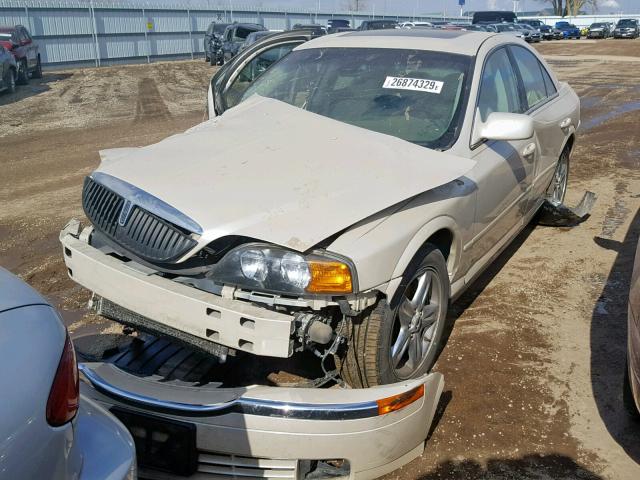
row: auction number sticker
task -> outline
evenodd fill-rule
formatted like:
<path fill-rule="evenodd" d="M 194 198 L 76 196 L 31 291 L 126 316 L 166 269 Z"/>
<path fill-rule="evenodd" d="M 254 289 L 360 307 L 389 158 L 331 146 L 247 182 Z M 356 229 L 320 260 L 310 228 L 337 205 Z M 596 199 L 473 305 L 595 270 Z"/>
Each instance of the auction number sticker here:
<path fill-rule="evenodd" d="M 443 87 L 444 83 L 440 81 L 402 77 L 397 77 L 387 76 L 382 88 L 393 89 L 400 89 L 418 91 L 440 94 Z"/>

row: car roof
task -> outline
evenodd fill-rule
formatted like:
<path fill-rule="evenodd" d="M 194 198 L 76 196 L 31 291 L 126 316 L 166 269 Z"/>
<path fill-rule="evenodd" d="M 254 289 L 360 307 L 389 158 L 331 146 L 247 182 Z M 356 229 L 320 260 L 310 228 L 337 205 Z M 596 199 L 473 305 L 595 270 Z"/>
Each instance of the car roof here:
<path fill-rule="evenodd" d="M 338 48 L 342 47 L 363 48 L 409 49 L 439 51 L 467 55 L 475 55 L 483 41 L 495 35 L 494 33 L 460 30 L 422 29 L 394 29 L 392 30 L 372 30 L 338 33 L 318 38 L 299 46 L 297 50 L 316 48 Z"/>
<path fill-rule="evenodd" d="M 37 292 L 31 287 L 19 278 L 4 268 L 0 267 L 0 312 L 1 312 L 28 305 L 49 305 L 49 303 Z"/>

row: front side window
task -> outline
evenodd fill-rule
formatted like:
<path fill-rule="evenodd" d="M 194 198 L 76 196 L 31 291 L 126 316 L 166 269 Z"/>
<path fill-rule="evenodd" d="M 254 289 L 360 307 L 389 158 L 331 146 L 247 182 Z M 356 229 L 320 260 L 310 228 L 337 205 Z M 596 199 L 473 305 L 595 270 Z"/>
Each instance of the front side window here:
<path fill-rule="evenodd" d="M 301 42 L 297 42 L 278 46 L 265 50 L 255 57 L 241 69 L 237 76 L 228 89 L 224 94 L 226 107 L 230 108 L 236 105 L 240 100 L 242 95 L 253 82 L 272 66 L 276 62 L 289 53 L 295 47 Z"/>
<path fill-rule="evenodd" d="M 501 48 L 491 54 L 485 64 L 479 94 L 478 107 L 480 112 L 481 120 L 486 121 L 489 115 L 494 112 L 509 113 L 523 113 L 524 110 L 519 97 L 516 75 L 505 48 Z"/>
<path fill-rule="evenodd" d="M 448 148 L 456 138 L 462 123 L 461 114 L 471 57 L 430 51 L 395 49 L 357 48 L 323 48 L 294 51 L 271 68 L 246 91 L 243 100 L 254 94 L 276 99 L 323 116 L 381 133 L 387 134 L 430 148 Z"/>
<path fill-rule="evenodd" d="M 256 30 L 240 27 L 238 27 L 235 29 L 233 41 L 236 42 L 244 41 L 251 33 L 255 31 Z"/>
<path fill-rule="evenodd" d="M 545 100 L 547 96 L 547 92 L 540 63 L 531 52 L 522 47 L 514 46 L 511 49 L 513 56 L 523 82 L 524 90 L 529 110 Z"/>

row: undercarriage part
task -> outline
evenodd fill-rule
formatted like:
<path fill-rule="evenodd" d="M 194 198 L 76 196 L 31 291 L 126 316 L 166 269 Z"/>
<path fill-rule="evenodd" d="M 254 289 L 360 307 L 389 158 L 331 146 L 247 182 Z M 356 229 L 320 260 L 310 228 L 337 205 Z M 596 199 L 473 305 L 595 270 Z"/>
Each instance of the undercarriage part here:
<path fill-rule="evenodd" d="M 299 325 L 297 329 L 296 334 L 300 346 L 300 350 L 305 349 L 315 349 L 314 344 L 327 345 L 333 338 L 334 334 L 333 329 L 330 325 L 326 323 L 324 317 L 313 314 L 303 313 L 296 316 L 296 320 Z"/>
<path fill-rule="evenodd" d="M 548 201 L 544 202 L 538 218 L 538 223 L 545 226 L 568 227 L 576 226 L 587 219 L 595 203 L 597 196 L 592 192 L 586 191 L 582 199 L 576 207 L 571 208 L 561 203 L 556 205 Z"/>
<path fill-rule="evenodd" d="M 194 347 L 216 357 L 220 363 L 224 363 L 227 359 L 227 355 L 235 355 L 236 351 L 225 346 L 214 343 L 154 321 L 120 306 L 109 300 L 94 294 L 88 307 L 100 315 L 132 328 L 155 335 L 168 337 L 176 340 L 186 345 Z"/>

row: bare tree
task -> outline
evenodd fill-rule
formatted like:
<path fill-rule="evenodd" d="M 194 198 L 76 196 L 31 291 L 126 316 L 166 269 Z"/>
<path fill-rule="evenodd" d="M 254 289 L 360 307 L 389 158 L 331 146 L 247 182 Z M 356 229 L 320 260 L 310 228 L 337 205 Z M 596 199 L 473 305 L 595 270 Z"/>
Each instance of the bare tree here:
<path fill-rule="evenodd" d="M 550 4 L 553 10 L 553 14 L 556 15 L 562 15 L 563 17 L 565 10 L 565 0 L 538 0 L 543 3 Z"/>
<path fill-rule="evenodd" d="M 566 6 L 567 14 L 571 16 L 578 15 L 581 9 L 586 6 L 590 6 L 596 11 L 598 7 L 598 0 L 566 0 L 567 5 Z"/>
<path fill-rule="evenodd" d="M 590 6 L 594 9 L 597 9 L 598 5 L 598 0 L 538 0 L 543 3 L 550 4 L 553 10 L 554 15 L 566 16 L 565 15 L 573 16 L 577 15 L 582 8 L 586 6 Z"/>
<path fill-rule="evenodd" d="M 343 4 L 343 9 L 347 11 L 357 12 L 359 11 L 363 11 L 367 10 L 368 6 L 368 1 L 364 0 L 346 0 Z"/>

